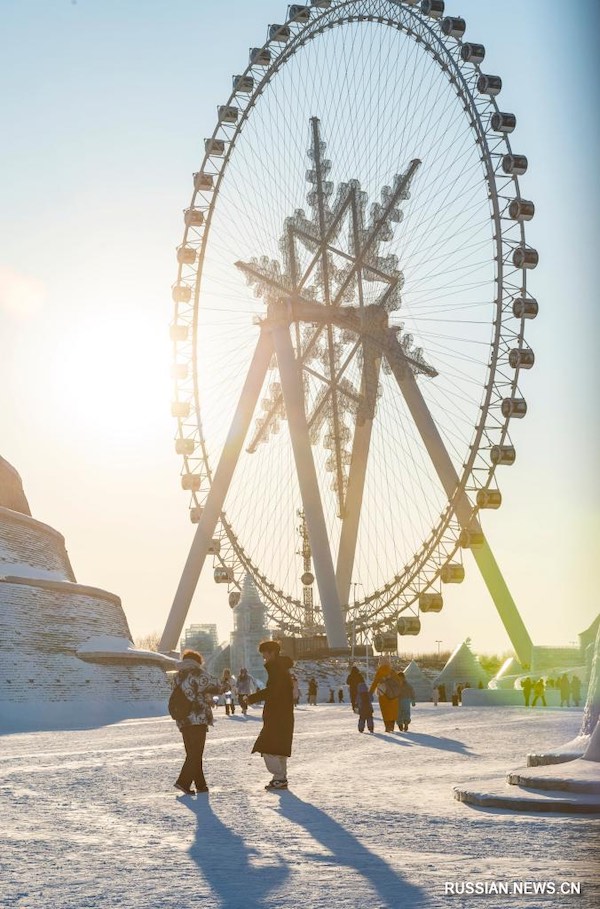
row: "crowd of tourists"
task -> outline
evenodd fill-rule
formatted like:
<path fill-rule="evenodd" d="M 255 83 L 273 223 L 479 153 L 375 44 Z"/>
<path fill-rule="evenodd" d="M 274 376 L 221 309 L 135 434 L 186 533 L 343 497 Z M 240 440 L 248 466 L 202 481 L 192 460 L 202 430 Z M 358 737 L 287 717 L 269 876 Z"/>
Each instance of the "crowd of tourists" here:
<path fill-rule="evenodd" d="M 259 645 L 267 677 L 264 688 L 243 666 L 236 677 L 226 668 L 219 679 L 213 678 L 205 669 L 202 655 L 192 650 L 185 650 L 175 676 L 168 708 L 182 735 L 186 758 L 174 786 L 186 795 L 209 792 L 203 770 L 203 756 L 208 728 L 213 724 L 213 712 L 216 706 L 224 704 L 226 716 L 235 716 L 237 706 L 245 717 L 249 705 L 264 702 L 262 728 L 251 753 L 260 753 L 272 778 L 264 788 L 268 790 L 287 790 L 287 760 L 291 755 L 294 726 L 294 709 L 300 703 L 301 695 L 298 678 L 292 671 L 293 661 L 281 652 L 279 641 L 267 640 Z M 346 679 L 350 707 L 357 716 L 357 732 L 374 734 L 374 699 L 377 698 L 385 733 L 408 732 L 411 721 L 411 709 L 416 703 L 415 690 L 401 669 L 393 668 L 389 656 L 383 655 L 370 684 L 356 665 L 352 667 Z M 582 685 L 575 674 L 570 680 L 566 673 L 556 679 L 523 679 L 521 683 L 526 706 L 546 705 L 545 690 L 551 686 L 560 692 L 561 706 L 579 706 Z M 307 705 L 316 707 L 318 700 L 318 683 L 312 675 L 307 684 Z M 345 687 L 329 687 L 329 703 L 345 703 Z M 459 703 L 461 695 L 456 689 L 468 687 L 468 683 L 455 687 L 451 703 Z M 445 692 L 440 693 L 439 687 L 434 693 L 434 704 L 447 698 Z"/>

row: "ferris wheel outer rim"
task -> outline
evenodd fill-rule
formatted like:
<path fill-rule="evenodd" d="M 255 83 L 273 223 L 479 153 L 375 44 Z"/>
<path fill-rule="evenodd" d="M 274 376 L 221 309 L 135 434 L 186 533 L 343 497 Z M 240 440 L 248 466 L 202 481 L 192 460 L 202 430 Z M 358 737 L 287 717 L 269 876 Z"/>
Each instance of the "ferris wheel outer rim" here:
<path fill-rule="evenodd" d="M 503 322 L 502 311 L 504 296 L 503 248 L 506 241 L 501 227 L 502 217 L 499 207 L 496 180 L 496 169 L 492 165 L 492 154 L 487 143 L 489 128 L 484 127 L 476 105 L 476 98 L 467 83 L 461 68 L 453 58 L 448 47 L 461 47 L 462 41 L 436 34 L 435 27 L 442 20 L 434 20 L 433 25 L 412 7 L 406 6 L 396 0 L 345 0 L 325 9 L 310 7 L 311 13 L 318 10 L 319 14 L 301 26 L 293 19 L 288 19 L 284 25 L 296 27 L 291 44 L 284 44 L 279 53 L 265 69 L 263 76 L 253 90 L 244 108 L 240 107 L 241 115 L 229 140 L 225 131 L 225 140 L 229 144 L 220 166 L 208 163 L 215 157 L 206 150 L 199 173 L 212 173 L 217 179 L 207 208 L 208 214 L 204 222 L 193 289 L 194 299 L 192 327 L 192 352 L 191 361 L 193 374 L 195 410 L 201 459 L 210 486 L 212 472 L 203 434 L 196 364 L 197 337 L 203 260 L 210 232 L 210 226 L 220 187 L 238 136 L 258 98 L 271 80 L 297 49 L 310 39 L 304 34 L 308 31 L 316 35 L 330 28 L 372 17 L 369 21 L 378 20 L 387 25 L 392 24 L 381 17 L 356 13 L 352 16 L 340 18 L 318 29 L 310 28 L 338 12 L 352 8 L 383 6 L 387 3 L 399 8 L 426 30 L 451 61 L 458 72 L 463 83 L 463 90 L 469 101 L 469 112 L 478 115 L 470 123 L 472 130 L 476 122 L 481 132 L 479 144 L 485 149 L 484 159 L 487 168 L 486 182 L 490 190 L 490 199 L 494 205 L 494 216 L 496 247 L 495 263 L 502 280 L 495 276 L 498 290 L 495 302 L 496 328 L 491 357 L 487 367 L 485 390 L 487 407 L 481 407 L 481 417 L 473 429 L 479 444 L 485 430 L 485 419 L 489 411 L 491 397 L 494 390 Z M 302 608 L 301 601 L 288 597 L 266 578 L 246 553 L 227 519 L 222 524 L 243 569 L 249 570 L 262 593 L 267 596 L 272 606 L 293 621 L 293 613 L 289 614 L 285 604 Z M 452 520 L 452 508 L 450 503 L 441 513 L 438 524 L 439 534 L 433 533 L 431 545 L 425 542 L 413 557 L 412 563 L 419 561 L 417 570 L 413 571 L 402 589 L 406 589 L 413 579 L 418 576 L 442 538 Z M 480 449 L 473 439 L 469 445 L 470 467 L 463 465 L 460 488 L 467 489 L 467 479 L 473 475 L 473 463 Z M 383 591 L 376 591 L 355 603 L 348 611 L 348 617 L 379 599 Z M 437 581 L 442 565 L 440 564 L 433 577 L 419 587 L 402 611 L 415 602 L 420 592 L 427 590 Z M 522 200 L 517 174 L 503 178 L 506 186 L 511 184 L 514 188 L 511 199 Z M 512 245 L 507 241 L 508 250 L 526 246 L 524 225 L 522 221 L 517 224 L 521 239 Z M 511 416 L 503 420 L 497 444 L 502 445 L 507 438 Z M 472 488 L 488 489 L 498 465 L 489 462 L 487 482 Z M 504 153 L 513 153 L 506 133 L 495 137 L 497 145 L 504 143 Z M 513 332 L 521 350 L 524 342 L 524 316 L 521 316 L 518 334 Z M 518 365 L 509 384 L 511 398 L 517 389 L 520 370 Z M 184 265 L 180 263 L 175 287 L 185 286 Z M 394 592 L 386 604 L 377 606 L 373 615 L 377 615 L 399 596 L 394 586 Z M 208 143 L 218 138 L 224 130 L 224 124 L 219 120 Z M 526 295 L 526 268 L 514 269 L 521 272 L 521 294 Z M 499 112 L 495 96 L 485 98 L 487 108 Z M 234 89 L 223 107 L 231 106 L 233 101 L 239 103 L 239 93 Z M 413 33 L 396 20 L 392 25 L 414 39 Z M 178 439 L 189 438 L 183 431 L 183 420 L 178 417 Z M 250 62 L 242 74 L 242 78 L 255 72 L 256 63 Z M 272 50 L 276 42 L 268 39 L 259 50 Z M 191 225 L 186 225 L 181 246 L 186 246 Z M 179 303 L 175 301 L 174 325 L 179 325 Z M 174 341 L 173 345 L 175 362 L 180 362 L 178 342 Z M 199 190 L 194 188 L 189 208 L 193 210 Z M 450 561 L 459 547 L 457 541 L 445 561 Z M 175 380 L 175 402 L 179 401 L 179 382 Z M 220 552 L 216 557 L 223 565 L 230 564 Z M 477 75 L 481 72 L 479 64 L 468 64 Z M 190 460 L 184 453 L 184 470 L 188 472 Z M 479 506 L 473 502 L 473 516 L 479 514 Z M 196 493 L 192 491 L 192 503 L 198 505 Z M 425 45 L 424 50 L 431 52 L 431 46 Z M 240 582 L 236 579 L 233 585 L 239 588 Z M 462 93 L 456 89 L 457 95 L 462 98 Z M 427 550 L 423 558 L 417 556 Z M 396 607 L 394 615 L 399 614 Z"/>

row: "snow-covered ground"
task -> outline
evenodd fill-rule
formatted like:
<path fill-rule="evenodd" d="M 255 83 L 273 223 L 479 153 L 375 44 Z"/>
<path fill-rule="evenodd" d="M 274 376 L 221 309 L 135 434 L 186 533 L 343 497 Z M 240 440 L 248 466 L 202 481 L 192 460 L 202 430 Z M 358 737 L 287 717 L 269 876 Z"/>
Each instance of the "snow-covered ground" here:
<path fill-rule="evenodd" d="M 0 907 L 25 909 L 263 909 L 405 909 L 446 906 L 467 909 L 552 907 L 586 909 L 600 905 L 594 837 L 598 843 L 599 821 L 593 818 L 526 814 L 470 808 L 452 799 L 452 785 L 471 780 L 498 780 L 509 770 L 524 765 L 527 751 L 553 748 L 577 735 L 581 719 L 579 710 L 507 708 L 456 708 L 423 704 L 414 709 L 410 734 L 385 734 L 377 718 L 375 735 L 360 735 L 348 704 L 297 708 L 294 756 L 289 765 L 290 791 L 276 794 L 263 791 L 268 777 L 260 757 L 249 753 L 260 726 L 260 708 L 228 719 L 220 708 L 206 748 L 206 772 L 211 794 L 192 797 L 178 796 L 172 786 L 182 760 L 181 737 L 169 717 L 132 720 L 96 729 L 0 736 L 0 801 L 1 809 Z M 582 895 L 453 895 L 446 892 L 445 883 L 515 882 L 580 882 Z"/>

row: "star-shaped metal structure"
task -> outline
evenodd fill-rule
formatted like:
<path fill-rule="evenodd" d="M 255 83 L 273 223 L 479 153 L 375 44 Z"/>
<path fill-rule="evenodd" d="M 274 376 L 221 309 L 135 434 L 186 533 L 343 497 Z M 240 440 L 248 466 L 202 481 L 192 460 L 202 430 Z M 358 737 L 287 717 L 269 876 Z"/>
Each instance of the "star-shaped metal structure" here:
<path fill-rule="evenodd" d="M 295 353 L 302 366 L 310 441 L 330 451 L 325 467 L 333 474 L 332 485 L 336 495 L 338 516 L 343 519 L 348 515 L 347 499 L 353 458 L 350 446 L 357 438 L 357 428 L 373 419 L 380 390 L 379 375 L 382 334 L 389 330 L 388 314 L 400 307 L 403 276 L 396 254 L 382 254 L 382 244 L 393 239 L 393 226 L 403 219 L 400 203 L 409 198 L 409 187 L 420 163 L 413 160 L 406 174 L 396 175 L 392 185 L 381 190 L 381 201 L 372 204 L 367 216 L 368 198 L 357 179 L 339 185 L 336 192 L 329 176 L 332 162 L 325 157 L 326 143 L 321 139 L 319 119 L 311 118 L 310 166 L 307 171 L 309 216 L 301 208 L 286 220 L 280 242 L 281 262 L 265 257 L 235 263 L 268 307 L 293 306 L 295 317 Z M 251 453 L 277 429 L 285 413 L 281 381 L 272 380 L 247 449 Z M 394 329 L 412 370 L 432 376 L 437 372 L 425 362 L 421 349 L 414 349 L 411 336 L 402 332 L 402 324 Z M 349 369 L 356 360 L 361 381 L 357 388 Z"/>

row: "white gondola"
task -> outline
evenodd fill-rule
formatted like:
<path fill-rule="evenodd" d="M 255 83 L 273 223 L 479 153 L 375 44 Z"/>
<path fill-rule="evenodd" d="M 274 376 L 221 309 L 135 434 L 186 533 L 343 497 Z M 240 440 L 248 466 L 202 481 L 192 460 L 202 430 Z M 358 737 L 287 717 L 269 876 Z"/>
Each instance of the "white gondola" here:
<path fill-rule="evenodd" d="M 503 445 L 496 445 L 491 448 L 490 453 L 490 459 L 493 465 L 506 465 L 506 466 L 514 464 L 516 457 L 516 452 L 513 446 Z"/>
<path fill-rule="evenodd" d="M 189 367 L 187 363 L 177 363 L 172 366 L 171 369 L 172 378 L 176 380 L 183 381 L 187 380 L 189 376 Z"/>
<path fill-rule="evenodd" d="M 460 583 L 464 580 L 465 574 L 464 566 L 460 563 L 455 562 L 453 563 L 448 563 L 442 567 L 440 574 L 441 581 L 446 584 L 453 583 Z"/>
<path fill-rule="evenodd" d="M 535 206 L 532 201 L 520 199 L 522 200 L 513 200 L 509 206 L 509 217 L 513 220 L 521 222 L 524 221 L 529 221 L 533 218 L 535 211 Z"/>
<path fill-rule="evenodd" d="M 251 48 L 249 52 L 249 61 L 251 65 L 257 66 L 268 67 L 271 61 L 271 52 L 266 48 Z"/>
<path fill-rule="evenodd" d="M 506 154 L 502 160 L 502 168 L 505 174 L 519 176 L 525 174 L 528 168 L 528 158 L 524 155 Z"/>
<path fill-rule="evenodd" d="M 397 652 L 397 636 L 396 632 L 379 632 L 373 636 L 373 647 L 378 653 L 387 652 Z"/>
<path fill-rule="evenodd" d="M 533 350 L 529 348 L 514 348 L 509 353 L 509 365 L 514 369 L 518 368 L 523 369 L 528 369 L 532 368 L 535 362 L 535 356 Z"/>
<path fill-rule="evenodd" d="M 419 596 L 419 608 L 422 613 L 439 613 L 443 607 L 443 596 L 439 593 L 421 593 Z"/>
<path fill-rule="evenodd" d="M 217 157 L 223 157 L 225 152 L 225 141 L 221 139 L 207 138 L 205 141 L 205 151 L 207 155 Z"/>
<path fill-rule="evenodd" d="M 254 79 L 250 76 L 237 74 L 232 77 L 232 87 L 234 92 L 238 94 L 251 94 L 254 89 Z"/>
<path fill-rule="evenodd" d="M 331 6 L 332 0 L 311 0 L 311 6 L 318 8 L 327 9 Z"/>
<path fill-rule="evenodd" d="M 495 96 L 499 94 L 502 88 L 502 78 L 496 75 L 482 74 L 478 77 L 477 86 L 478 91 L 482 94 L 486 94 L 490 96 Z"/>
<path fill-rule="evenodd" d="M 240 601 L 241 595 L 239 591 L 232 591 L 229 595 L 228 599 L 229 605 L 232 608 L 236 607 Z"/>
<path fill-rule="evenodd" d="M 459 536 L 459 544 L 461 548 L 466 549 L 480 548 L 484 543 L 484 534 L 481 532 L 467 530 L 463 529 Z"/>
<path fill-rule="evenodd" d="M 228 567 L 217 567 L 214 571 L 214 581 L 217 583 L 225 583 L 227 584 L 232 582 L 234 578 L 233 572 L 232 568 Z"/>
<path fill-rule="evenodd" d="M 444 0 L 422 0 L 421 7 L 422 13 L 432 18 L 438 19 L 443 16 L 445 5 Z"/>
<path fill-rule="evenodd" d="M 200 506 L 195 506 L 190 509 L 190 519 L 193 524 L 198 524 L 200 521 L 203 512 L 203 508 Z"/>
<path fill-rule="evenodd" d="M 310 9 L 308 6 L 295 4 L 288 7 L 288 19 L 301 23 L 307 23 L 310 19 Z"/>
<path fill-rule="evenodd" d="M 492 114 L 490 121 L 491 128 L 496 132 L 504 134 L 508 134 L 513 132 L 516 126 L 516 115 L 512 113 L 496 111 Z"/>
<path fill-rule="evenodd" d="M 171 405 L 171 415 L 176 418 L 181 419 L 187 419 L 189 416 L 191 408 L 189 402 L 184 402 L 174 401 Z"/>
<path fill-rule="evenodd" d="M 480 489 L 477 493 L 476 500 L 477 504 L 480 509 L 496 509 L 500 507 L 502 503 L 502 493 L 498 490 Z"/>
<path fill-rule="evenodd" d="M 219 123 L 233 124 L 237 123 L 239 113 L 239 109 L 236 107 L 228 105 L 221 105 L 217 107 Z"/>
<path fill-rule="evenodd" d="M 190 208 L 184 211 L 184 221 L 187 227 L 194 226 L 201 226 L 204 222 L 204 216 L 203 212 L 197 209 Z"/>
<path fill-rule="evenodd" d="M 421 623 L 418 617 L 411 616 L 407 617 L 399 617 L 397 624 L 397 630 L 400 635 L 416 635 L 420 633 L 421 629 Z"/>
<path fill-rule="evenodd" d="M 213 175 L 203 172 L 198 172 L 193 174 L 194 187 L 196 191 L 203 191 L 212 190 L 214 186 L 214 182 Z"/>
<path fill-rule="evenodd" d="M 527 412 L 527 402 L 522 398 L 516 398 L 512 397 L 503 399 L 501 406 L 501 412 L 505 418 L 523 418 Z"/>
<path fill-rule="evenodd" d="M 451 37 L 458 39 L 462 38 L 466 29 L 466 23 L 464 19 L 460 17 L 447 17 L 442 20 L 441 27 L 444 34 Z"/>
<path fill-rule="evenodd" d="M 191 287 L 184 285 L 174 285 L 172 292 L 172 298 L 175 303 L 186 303 L 190 301 L 191 297 Z"/>
<path fill-rule="evenodd" d="M 269 40 L 278 43 L 286 43 L 289 39 L 291 34 L 289 26 L 278 24 L 273 24 L 269 26 Z"/>
<path fill-rule="evenodd" d="M 460 53 L 462 61 L 479 65 L 485 59 L 485 48 L 483 44 L 467 43 L 461 47 Z"/>
<path fill-rule="evenodd" d="M 187 246 L 180 246 L 177 251 L 177 257 L 179 264 L 183 264 L 190 265 L 194 264 L 196 257 L 196 250 L 191 247 Z"/>
<path fill-rule="evenodd" d="M 187 340 L 189 335 L 189 326 L 185 325 L 175 324 L 170 327 L 170 339 L 175 342 L 182 342 Z"/>
<path fill-rule="evenodd" d="M 530 247 L 518 247 L 513 254 L 513 263 L 516 268 L 533 269 L 538 266 L 539 259 L 539 255 L 538 251 Z"/>
<path fill-rule="evenodd" d="M 185 455 L 189 456 L 193 454 L 195 449 L 195 443 L 193 439 L 186 439 L 178 438 L 175 443 L 175 449 L 177 454 L 181 455 Z"/>
<path fill-rule="evenodd" d="M 181 482 L 182 489 L 186 491 L 197 492 L 200 490 L 201 484 L 201 477 L 198 475 L 190 473 L 186 473 L 182 475 Z"/>
<path fill-rule="evenodd" d="M 213 538 L 207 550 L 207 554 L 212 555 L 219 555 L 221 548 L 221 543 L 219 539 Z"/>
<path fill-rule="evenodd" d="M 539 308 L 537 300 L 533 298 L 516 298 L 513 302 L 513 315 L 519 319 L 534 319 L 538 314 Z"/>

